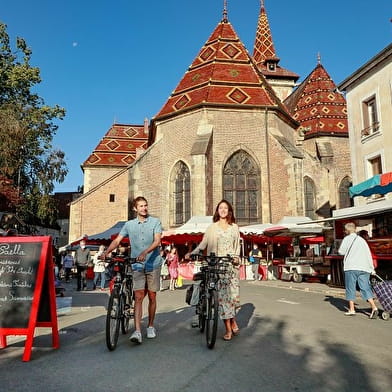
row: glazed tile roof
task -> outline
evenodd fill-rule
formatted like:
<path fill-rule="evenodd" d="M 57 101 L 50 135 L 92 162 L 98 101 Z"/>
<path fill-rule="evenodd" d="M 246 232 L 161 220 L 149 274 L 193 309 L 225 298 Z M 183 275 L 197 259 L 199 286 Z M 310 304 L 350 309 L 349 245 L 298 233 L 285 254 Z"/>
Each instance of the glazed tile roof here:
<path fill-rule="evenodd" d="M 277 78 L 292 79 L 296 81 L 299 77 L 298 75 L 290 71 L 279 66 L 278 64 L 280 60 L 276 55 L 268 19 L 263 2 L 262 1 L 258 22 L 254 47 L 253 58 L 257 66 L 266 78 Z M 273 64 L 272 71 L 270 68 L 269 64 Z"/>
<path fill-rule="evenodd" d="M 323 66 L 319 62 L 316 67 L 310 74 L 284 102 L 287 108 L 292 115 L 294 119 L 300 123 L 302 127 L 307 128 L 305 138 L 313 137 L 318 135 L 333 134 L 348 135 L 347 109 L 345 97 L 337 91 L 335 84 Z"/>
<path fill-rule="evenodd" d="M 224 18 L 217 26 L 187 71 L 178 85 L 156 117 L 169 115 L 201 105 L 226 105 L 253 106 L 281 106 L 278 99 L 255 65 L 249 54 L 230 23 Z"/>
<path fill-rule="evenodd" d="M 83 164 L 82 167 L 99 166 L 104 166 L 125 167 L 132 163 L 136 159 L 137 149 L 147 149 L 148 134 L 145 133 L 145 125 L 136 125 L 114 124 L 108 131 L 89 157 Z"/>

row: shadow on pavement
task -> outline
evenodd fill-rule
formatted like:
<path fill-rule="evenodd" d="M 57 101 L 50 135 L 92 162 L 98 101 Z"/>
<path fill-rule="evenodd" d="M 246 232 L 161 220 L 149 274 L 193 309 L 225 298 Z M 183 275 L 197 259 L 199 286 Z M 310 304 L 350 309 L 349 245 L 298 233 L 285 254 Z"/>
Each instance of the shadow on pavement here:
<path fill-rule="evenodd" d="M 190 322 L 195 310 L 188 306 L 173 306 L 173 310 L 158 313 L 156 319 L 158 337 L 154 339 L 144 339 L 140 346 L 129 343 L 127 335 L 120 335 L 117 349 L 110 353 L 105 346 L 105 315 L 101 315 L 60 330 L 61 346 L 59 350 L 35 350 L 29 364 L 22 363 L 19 356 L 0 359 L 0 377 L 4 390 L 22 391 L 25 386 L 25 379 L 29 380 L 29 392 L 42 391 L 42 385 L 49 391 L 66 392 L 82 383 L 86 387 L 79 390 L 88 392 L 87 385 L 97 392 L 110 390 L 129 391 L 129 373 L 132 368 L 132 391 L 157 392 L 237 391 L 290 392 L 308 391 L 327 392 L 361 391 L 374 392 L 380 390 L 372 384 L 361 359 L 345 345 L 336 343 L 332 332 L 320 326 L 320 332 L 313 342 L 307 338 L 306 327 L 294 329 L 290 321 L 256 315 L 253 303 L 244 303 L 238 314 L 238 322 L 242 333 L 229 342 L 225 342 L 220 338 L 223 334 L 223 322 L 219 323 L 218 337 L 214 350 L 206 348 L 205 335 L 190 327 Z M 107 295 L 96 293 L 92 295 L 75 296 L 74 306 L 107 305 Z M 338 298 L 328 297 L 324 299 L 340 309 L 344 302 Z M 36 343 L 48 345 L 51 335 L 37 337 Z M 146 366 L 154 371 L 146 376 Z M 40 370 L 49 368 L 50 372 L 45 371 L 44 379 Z"/>

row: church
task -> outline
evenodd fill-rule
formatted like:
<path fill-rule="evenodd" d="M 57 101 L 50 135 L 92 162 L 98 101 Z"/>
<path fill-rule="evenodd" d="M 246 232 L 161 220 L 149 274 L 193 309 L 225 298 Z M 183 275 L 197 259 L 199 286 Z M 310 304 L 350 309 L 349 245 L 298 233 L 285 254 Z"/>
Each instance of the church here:
<path fill-rule="evenodd" d="M 316 66 L 302 82 L 298 84 L 299 75 L 282 67 L 275 49 L 264 1 L 261 2 L 252 55 L 243 44 L 229 20 L 226 1 L 221 19 L 204 44 L 162 108 L 150 121 L 145 119 L 143 124 L 113 124 L 83 164 L 84 180 L 84 194 L 70 204 L 70 241 L 105 230 L 117 222 L 130 219 L 132 215 L 131 201 L 140 194 L 148 200 L 150 214 L 159 217 L 165 230 L 182 225 L 193 216 L 212 215 L 217 204 L 223 198 L 231 202 L 239 225 L 259 223 L 276 223 L 284 216 L 307 216 L 313 219 L 331 216 L 331 210 L 351 206 L 348 190 L 352 180 L 351 173 L 346 102 L 318 57 Z"/>

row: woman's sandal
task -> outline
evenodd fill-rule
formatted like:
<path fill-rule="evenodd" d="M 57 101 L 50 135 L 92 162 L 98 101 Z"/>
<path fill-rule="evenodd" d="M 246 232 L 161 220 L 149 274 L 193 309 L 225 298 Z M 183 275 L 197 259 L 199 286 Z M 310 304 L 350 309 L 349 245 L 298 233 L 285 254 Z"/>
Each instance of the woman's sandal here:
<path fill-rule="evenodd" d="M 234 336 L 238 336 L 240 333 L 240 328 L 235 328 L 237 329 L 232 329 L 232 333 Z"/>
<path fill-rule="evenodd" d="M 377 308 L 372 310 L 370 315 L 369 318 L 372 319 L 377 319 L 378 317 L 378 310 Z"/>
<path fill-rule="evenodd" d="M 232 338 L 232 334 L 230 334 L 226 333 L 223 337 L 223 340 L 228 341 L 230 341 Z"/>

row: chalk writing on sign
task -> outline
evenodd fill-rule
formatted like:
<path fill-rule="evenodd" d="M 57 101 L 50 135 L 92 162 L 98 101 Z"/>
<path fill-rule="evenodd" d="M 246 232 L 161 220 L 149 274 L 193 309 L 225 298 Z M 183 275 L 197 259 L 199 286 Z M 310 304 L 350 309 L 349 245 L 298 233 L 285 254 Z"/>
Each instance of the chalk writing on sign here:
<path fill-rule="evenodd" d="M 0 328 L 14 327 L 14 328 L 27 326 L 34 294 L 42 247 L 42 242 L 0 242 Z"/>

